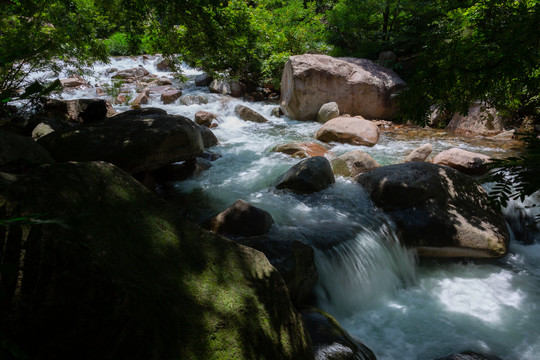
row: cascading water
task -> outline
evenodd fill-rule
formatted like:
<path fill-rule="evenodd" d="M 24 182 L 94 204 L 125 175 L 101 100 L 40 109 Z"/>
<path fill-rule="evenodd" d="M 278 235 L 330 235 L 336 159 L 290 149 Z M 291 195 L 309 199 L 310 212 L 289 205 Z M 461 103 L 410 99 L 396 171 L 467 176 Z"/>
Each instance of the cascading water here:
<path fill-rule="evenodd" d="M 269 151 L 275 146 L 288 142 L 311 141 L 321 125 L 313 122 L 302 122 L 271 116 L 271 111 L 275 104 L 249 102 L 209 93 L 208 88 L 195 87 L 192 80 L 182 85 L 184 95 L 205 98 L 202 102 L 182 106 L 181 99 L 170 105 L 161 105 L 158 96 L 153 96 L 147 106 L 159 106 L 169 113 L 194 118 L 195 111 L 204 110 L 219 114 L 218 127 L 213 130 L 221 143 L 211 150 L 222 155 L 210 169 L 191 179 L 173 184 L 171 188 L 185 203 L 187 217 L 200 222 L 229 206 L 238 199 L 243 199 L 271 213 L 275 221 L 270 233 L 286 239 L 300 240 L 315 247 L 320 282 L 316 289 L 319 305 L 334 315 L 346 329 L 372 349 L 379 360 L 437 359 L 453 353 L 469 350 L 493 353 L 505 360 L 535 360 L 540 358 L 540 247 L 537 237 L 529 247 L 513 242 L 508 256 L 495 262 L 461 262 L 423 261 L 418 267 L 414 255 L 399 245 L 391 225 L 372 204 L 360 185 L 338 176 L 334 185 L 316 194 L 300 195 L 276 190 L 273 186 L 277 177 L 298 161 L 286 155 Z M 408 138 L 383 133 L 378 144 L 371 148 L 338 144 L 331 149 L 334 156 L 357 148 L 367 152 L 382 165 L 400 162 L 410 151 L 427 142 L 432 143 L 434 153 L 453 147 L 495 156 L 506 152 L 498 143 L 471 141 L 440 132 L 427 131 Z M 84 76 L 92 83 L 112 83 L 106 75 L 107 68 L 127 69 L 143 65 L 153 73 L 170 76 L 167 72 L 158 72 L 153 61 L 121 57 L 108 65 L 98 64 Z M 269 121 L 263 124 L 242 121 L 233 113 L 236 104 L 243 104 L 266 116 Z M 96 97 L 95 88 L 63 94 L 64 98 Z M 196 75 L 198 71 L 186 70 L 188 77 Z M 52 77 L 52 74 L 35 74 L 35 77 Z M 128 106 L 114 106 L 120 111 L 127 110 Z M 508 207 L 506 211 L 514 213 L 516 208 Z M 539 202 L 537 196 L 532 202 Z"/>

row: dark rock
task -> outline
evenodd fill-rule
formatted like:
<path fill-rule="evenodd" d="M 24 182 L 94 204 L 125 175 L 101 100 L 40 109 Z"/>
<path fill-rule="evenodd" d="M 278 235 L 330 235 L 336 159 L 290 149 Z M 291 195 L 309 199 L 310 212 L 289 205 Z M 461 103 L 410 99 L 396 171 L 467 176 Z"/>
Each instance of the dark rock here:
<path fill-rule="evenodd" d="M 295 165 L 284 174 L 278 178 L 276 188 L 281 189 L 289 189 L 298 193 L 310 193 L 322 190 L 335 182 L 335 180 L 330 163 L 325 157 L 317 156 L 303 160 Z"/>
<path fill-rule="evenodd" d="M 485 355 L 474 352 L 463 352 L 465 353 L 455 354 L 451 355 L 447 357 L 436 359 L 439 360 L 501 360 L 500 358 L 493 355 Z"/>
<path fill-rule="evenodd" d="M 313 248 L 299 241 L 286 240 L 273 236 L 256 236 L 235 240 L 240 244 L 251 247 L 264 253 L 272 265 L 280 273 L 286 284 L 290 295 L 291 301 L 297 306 L 303 305 L 309 297 L 318 280 L 318 273 L 315 264 Z"/>
<path fill-rule="evenodd" d="M 26 169 L 35 167 L 44 164 L 54 163 L 54 161 L 50 154 L 43 147 L 38 144 L 31 138 L 0 130 L 0 168 L 4 171 L 12 171 L 17 172 Z"/>
<path fill-rule="evenodd" d="M 209 86 L 212 82 L 214 80 L 213 77 L 205 73 L 202 74 L 197 76 L 194 81 L 196 86 Z"/>
<path fill-rule="evenodd" d="M 129 175 L 110 164 L 100 162 L 55 164 L 39 167 L 2 190 L 0 200 L 2 217 L 34 217 L 38 214 L 47 214 L 33 222 L 2 228 L 2 241 L 8 240 L 7 251 L 0 261 L 3 269 L 10 263 L 20 271 L 2 273 L 3 296 L 0 300 L 0 315 L 3 322 L 2 335 L 20 345 L 30 360 L 56 360 L 79 359 L 240 359 L 313 359 L 313 353 L 301 319 L 289 300 L 284 282 L 262 253 L 203 230 L 179 216 L 174 207 L 151 193 Z"/>
<path fill-rule="evenodd" d="M 508 249 L 509 236 L 506 224 L 501 214 L 494 210 L 486 193 L 475 180 L 451 168 L 424 162 L 407 163 L 380 167 L 358 176 L 358 182 L 366 188 L 373 202 L 385 212 L 396 223 L 401 240 L 408 246 L 414 247 L 420 256 L 429 257 L 452 257 L 491 258 L 504 256 Z"/>
<path fill-rule="evenodd" d="M 195 176 L 213 167 L 210 161 L 201 157 L 196 157 L 196 158 L 164 166 L 150 173 L 150 174 L 156 183 L 160 183 L 182 181 Z"/>
<path fill-rule="evenodd" d="M 207 127 L 198 125 L 199 127 L 199 131 L 200 131 L 204 146 L 205 149 L 208 148 L 215 146 L 219 144 L 219 142 L 217 138 L 211 129 Z"/>
<path fill-rule="evenodd" d="M 161 115 L 141 116 L 136 114 L 132 116 L 121 114 L 102 124 L 80 126 L 75 130 L 70 129 L 56 131 L 39 139 L 38 143 L 47 149 L 56 161 L 87 161 L 98 160 L 110 162 L 133 174 L 157 169 L 163 166 L 174 162 L 193 159 L 203 151 L 204 147 L 199 127 L 189 119 L 181 116 Z"/>
<path fill-rule="evenodd" d="M 167 115 L 167 112 L 163 109 L 151 107 L 146 108 L 134 109 L 123 112 L 118 114 L 111 118 L 111 121 L 115 121 L 120 120 L 136 118 L 155 117 L 163 115 Z"/>
<path fill-rule="evenodd" d="M 359 340 L 353 337 L 330 315 L 316 308 L 309 308 L 301 311 L 303 322 L 311 337 L 315 358 L 315 360 L 376 360 L 375 354 Z"/>
<path fill-rule="evenodd" d="M 208 223 L 208 229 L 215 233 L 230 236 L 254 236 L 266 234 L 269 230 L 274 221 L 271 215 L 266 211 L 256 207 L 240 199 L 228 208 L 213 218 Z"/>
<path fill-rule="evenodd" d="M 62 119 L 67 121 L 83 123 L 81 122 L 89 123 L 102 121 L 109 117 L 113 116 L 116 112 L 110 103 L 101 99 L 78 99 L 74 100 L 49 100 L 44 106 L 44 110 L 48 116 Z"/>

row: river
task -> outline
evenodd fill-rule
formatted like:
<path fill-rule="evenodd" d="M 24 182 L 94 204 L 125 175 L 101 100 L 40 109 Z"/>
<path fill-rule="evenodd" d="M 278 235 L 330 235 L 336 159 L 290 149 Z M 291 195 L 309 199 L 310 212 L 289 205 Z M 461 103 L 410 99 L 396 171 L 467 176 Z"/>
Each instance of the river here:
<path fill-rule="evenodd" d="M 391 222 L 373 205 L 362 188 L 350 180 L 338 176 L 334 185 L 316 194 L 298 195 L 274 189 L 276 178 L 300 160 L 270 150 L 277 145 L 289 142 L 311 141 L 321 124 L 274 117 L 270 113 L 277 104 L 248 102 L 238 99 L 209 93 L 208 89 L 195 86 L 192 80 L 198 71 L 185 68 L 185 73 L 191 80 L 182 85 L 184 95 L 197 95 L 207 98 L 208 104 L 180 105 L 180 101 L 164 106 L 155 95 L 147 106 L 161 107 L 171 114 L 178 114 L 193 119 L 196 111 L 203 110 L 219 114 L 218 125 L 213 131 L 221 143 L 210 150 L 222 155 L 210 169 L 191 179 L 171 184 L 167 191 L 174 193 L 176 201 L 183 201 L 187 218 L 199 223 L 221 211 L 237 200 L 242 199 L 271 213 L 275 221 L 270 233 L 286 239 L 302 240 L 316 249 L 316 263 L 321 277 L 316 289 L 318 306 L 335 316 L 346 329 L 372 349 L 379 360 L 399 360 L 435 359 L 466 350 L 492 353 L 506 360 L 536 360 L 540 358 L 540 238 L 529 247 L 513 241 L 508 255 L 496 261 L 452 261 L 418 260 L 414 254 L 400 246 Z M 337 155 L 356 149 L 364 150 L 382 165 L 400 162 L 412 150 L 427 142 L 432 144 L 434 154 L 453 146 L 497 157 L 504 157 L 510 150 L 499 143 L 462 138 L 434 130 L 384 132 L 378 144 L 372 148 L 349 145 L 335 145 L 331 151 Z M 93 84 L 111 82 L 104 74 L 107 68 L 129 69 L 143 64 L 151 73 L 167 76 L 172 74 L 156 70 L 154 60 L 144 62 L 141 58 L 112 59 L 112 64 L 98 64 L 84 76 Z M 243 104 L 266 116 L 269 121 L 262 124 L 243 121 L 234 114 L 234 107 Z M 94 89 L 62 94 L 64 98 L 97 97 Z M 509 213 L 524 205 L 517 203 L 508 208 Z M 118 111 L 128 110 L 128 106 L 115 106 Z M 48 77 L 53 75 L 41 73 L 33 76 Z"/>

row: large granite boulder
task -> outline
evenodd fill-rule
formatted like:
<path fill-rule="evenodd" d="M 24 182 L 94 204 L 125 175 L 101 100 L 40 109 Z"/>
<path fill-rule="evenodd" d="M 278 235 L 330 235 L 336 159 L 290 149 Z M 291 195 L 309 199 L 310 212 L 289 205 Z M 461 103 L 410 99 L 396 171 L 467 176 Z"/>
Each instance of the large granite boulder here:
<path fill-rule="evenodd" d="M 288 288 L 291 300 L 296 306 L 302 306 L 310 297 L 313 289 L 317 283 L 318 279 L 318 274 L 315 262 L 313 248 L 299 241 L 283 239 L 273 236 L 268 235 L 264 236 L 248 237 L 235 240 L 239 243 L 251 247 L 264 253 L 272 265 L 280 273 Z"/>
<path fill-rule="evenodd" d="M 280 152 L 289 155 L 293 157 L 304 158 L 315 156 L 324 156 L 328 152 L 327 148 L 317 143 L 299 142 L 301 143 L 290 143 L 279 145 L 273 148 L 272 151 L 276 152 Z"/>
<path fill-rule="evenodd" d="M 338 117 L 328 121 L 320 128 L 316 134 L 317 139 L 324 142 L 334 142 L 347 143 L 355 145 L 373 146 L 376 145 L 379 139 L 379 130 L 376 124 L 360 117 Z"/>
<path fill-rule="evenodd" d="M 56 161 L 85 161 L 100 160 L 112 163 L 133 174 L 141 172 L 154 170 L 162 166 L 175 162 L 194 158 L 204 150 L 204 146 L 199 127 L 191 120 L 182 116 L 164 115 L 155 115 L 151 110 L 134 112 L 126 115 L 120 114 L 101 124 L 89 125 L 81 125 L 75 129 L 59 130 L 38 139 L 38 143 L 47 149 Z"/>
<path fill-rule="evenodd" d="M 504 117 L 501 116 L 496 109 L 481 102 L 477 102 L 470 107 L 467 114 L 455 113 L 448 125 L 447 125 L 446 130 L 465 135 L 473 135 L 492 136 L 500 133 L 504 131 L 505 124 Z"/>
<path fill-rule="evenodd" d="M 329 161 L 324 156 L 315 156 L 303 160 L 295 165 L 277 179 L 276 189 L 288 189 L 297 193 L 313 193 L 324 189 L 335 182 L 335 178 Z"/>
<path fill-rule="evenodd" d="M 365 187 L 374 203 L 393 219 L 396 224 L 401 239 L 405 245 L 415 248 L 420 256 L 429 257 L 451 257 L 492 258 L 504 256 L 508 250 L 509 236 L 506 224 L 501 214 L 494 210 L 485 191 L 471 178 L 451 168 L 424 162 L 413 162 L 377 168 L 359 176 L 357 181 Z"/>
<path fill-rule="evenodd" d="M 13 133 L 0 130 L 0 170 L 17 172 L 44 164 L 54 163 L 54 161 L 50 154 L 41 146 L 35 142 L 32 138 L 23 136 Z"/>
<path fill-rule="evenodd" d="M 464 150 L 457 148 L 450 148 L 452 149 L 445 150 L 435 156 L 432 163 L 436 164 L 445 165 L 453 168 L 466 174 L 473 175 L 480 175 L 484 174 L 489 170 L 488 165 L 491 161 L 489 156 Z"/>
<path fill-rule="evenodd" d="M 324 55 L 305 54 L 301 55 L 291 56 L 284 67 L 281 84 L 281 101 L 280 106 L 286 116 L 298 120 L 315 120 L 318 112 L 322 105 L 329 102 L 336 102 L 341 113 L 347 113 L 353 115 L 360 115 L 369 119 L 390 119 L 397 112 L 397 94 L 407 85 L 393 71 L 366 59 L 344 58 L 335 58 Z"/>
<path fill-rule="evenodd" d="M 335 175 L 340 175 L 346 177 L 350 177 L 354 178 L 360 174 L 376 168 L 381 165 L 368 154 L 362 151 L 358 150 L 354 150 L 339 156 L 331 161 L 332 168 Z"/>
<path fill-rule="evenodd" d="M 284 281 L 262 253 L 206 231 L 181 218 L 173 206 L 149 192 L 129 175 L 111 164 L 101 162 L 47 164 L 14 182 L 0 193 L 0 212 L 5 218 L 20 217 L 31 219 L 0 228 L 0 244 L 6 251 L 0 262 L 2 269 L 9 267 L 19 271 L 2 272 L 3 295 L 0 299 L 0 316 L 3 336 L 19 346 L 28 358 L 37 360 L 72 359 L 92 360 L 97 359 L 313 359 L 310 341 L 299 315 L 293 308 Z"/>
<path fill-rule="evenodd" d="M 376 360 L 375 354 L 365 345 L 359 340 L 350 335 L 332 316 L 316 308 L 308 308 L 301 311 L 302 318 L 307 329 L 310 334 L 312 341 L 315 358 L 315 360 Z"/>
<path fill-rule="evenodd" d="M 254 206 L 241 199 L 239 199 L 232 205 L 216 216 L 209 220 L 207 227 L 210 231 L 227 236 L 252 236 L 263 235 L 267 233 L 274 222 L 271 214 L 264 210 Z"/>

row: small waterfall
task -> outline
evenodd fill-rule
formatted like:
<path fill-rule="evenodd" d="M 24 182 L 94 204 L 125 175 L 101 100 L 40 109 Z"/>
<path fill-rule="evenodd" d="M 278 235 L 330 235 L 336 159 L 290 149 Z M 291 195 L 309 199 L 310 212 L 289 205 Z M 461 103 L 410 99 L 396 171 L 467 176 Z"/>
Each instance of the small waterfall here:
<path fill-rule="evenodd" d="M 510 200 L 507 205 L 503 210 L 503 213 L 516 240 L 524 244 L 540 243 L 540 190 L 529 196 L 526 196 L 522 202 L 520 199 L 514 200 Z"/>
<path fill-rule="evenodd" d="M 387 224 L 383 224 L 377 229 L 365 228 L 352 239 L 338 244 L 328 249 L 322 250 L 316 249 L 316 263 L 319 273 L 319 282 L 315 290 L 320 306 L 334 314 L 348 315 L 357 311 L 388 295 L 392 295 L 395 290 L 400 287 L 414 284 L 416 280 L 416 257 L 414 252 L 403 247 L 399 242 L 392 227 Z"/>

